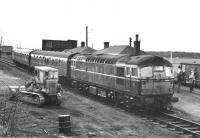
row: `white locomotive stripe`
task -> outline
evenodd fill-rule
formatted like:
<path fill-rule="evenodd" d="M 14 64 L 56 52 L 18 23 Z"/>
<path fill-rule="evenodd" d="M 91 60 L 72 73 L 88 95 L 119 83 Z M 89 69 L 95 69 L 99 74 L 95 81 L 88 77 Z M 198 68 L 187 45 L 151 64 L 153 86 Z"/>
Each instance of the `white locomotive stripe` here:
<path fill-rule="evenodd" d="M 105 76 L 117 78 L 123 79 L 130 80 L 129 78 L 123 77 L 112 75 L 100 73 L 97 72 L 87 71 L 88 73 L 100 75 Z M 76 70 L 83 72 L 87 72 L 85 70 L 77 69 L 73 69 Z M 134 79 L 136 78 L 131 78 L 131 80 L 138 81 L 140 80 Z"/>

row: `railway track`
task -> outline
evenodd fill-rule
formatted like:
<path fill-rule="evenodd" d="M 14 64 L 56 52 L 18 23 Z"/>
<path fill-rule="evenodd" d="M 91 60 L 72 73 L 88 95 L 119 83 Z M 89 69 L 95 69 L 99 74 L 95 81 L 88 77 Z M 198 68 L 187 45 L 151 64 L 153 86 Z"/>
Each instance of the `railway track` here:
<path fill-rule="evenodd" d="M 177 116 L 171 113 L 168 113 L 162 112 L 158 114 L 146 114 L 142 112 L 140 112 L 136 114 L 138 115 L 149 121 L 153 122 L 153 123 L 162 126 L 160 127 L 168 128 L 172 131 L 174 131 L 178 134 L 188 135 L 186 136 L 189 137 L 200 138 L 200 124 L 183 118 Z"/>
<path fill-rule="evenodd" d="M 128 111 L 124 107 L 120 107 L 115 105 L 111 105 L 110 103 L 105 100 L 102 99 L 100 100 L 93 96 L 86 96 L 83 94 L 77 91 L 76 89 L 70 88 L 70 91 L 74 91 L 79 94 L 89 98 L 107 105 L 117 109 L 125 112 L 131 115 L 136 115 L 141 117 L 144 119 L 154 123 L 155 124 L 162 126 L 160 127 L 168 128 L 172 131 L 175 131 L 175 133 L 181 135 L 185 135 L 188 137 L 200 138 L 200 124 L 183 118 L 179 117 L 172 113 L 161 112 L 159 113 L 147 113 L 146 111 L 140 110 L 133 111 L 133 113 Z"/>
<path fill-rule="evenodd" d="M 128 112 L 130 113 L 128 114 L 134 115 L 132 114 L 137 115 L 150 121 L 161 126 L 161 127 L 165 127 L 168 128 L 173 131 L 176 131 L 176 133 L 182 135 L 180 134 L 186 135 L 189 137 L 200 137 L 200 124 L 183 118 L 181 118 L 173 114 L 169 113 L 164 113 L 154 114 L 149 114 L 143 111 L 137 111 L 133 113 Z M 24 71 L 26 69 L 23 69 L 17 66 L 11 61 L 5 60 L 7 59 L 1 59 L 0 57 L 0 62 L 2 62 L 11 66 L 19 69 Z M 112 106 L 109 102 L 105 102 L 105 100 L 99 100 L 97 101 L 102 102 L 105 104 Z M 82 93 L 78 92 L 77 91 L 77 90 L 73 88 L 69 88 L 70 91 L 75 91 L 81 95 L 83 95 Z M 84 96 L 86 97 L 94 99 L 97 99 L 91 96 Z M 127 112 L 129 111 L 122 109 L 123 110 Z M 119 107 L 114 106 L 114 107 L 119 108 Z"/>
<path fill-rule="evenodd" d="M 12 67 L 14 67 L 18 69 L 24 71 L 28 71 L 22 68 L 17 66 L 14 62 L 9 60 L 5 58 L 0 58 L 0 62 L 3 63 L 4 63 Z"/>

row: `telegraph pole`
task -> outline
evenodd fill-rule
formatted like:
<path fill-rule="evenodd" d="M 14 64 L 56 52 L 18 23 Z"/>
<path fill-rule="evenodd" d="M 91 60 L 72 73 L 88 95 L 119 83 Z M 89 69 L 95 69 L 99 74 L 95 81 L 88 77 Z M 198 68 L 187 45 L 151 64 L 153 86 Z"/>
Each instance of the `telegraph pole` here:
<path fill-rule="evenodd" d="M 88 26 L 86 26 L 86 47 L 88 47 Z"/>
<path fill-rule="evenodd" d="M 129 41 L 129 46 L 131 46 L 132 42 L 132 38 L 130 36 Z"/>

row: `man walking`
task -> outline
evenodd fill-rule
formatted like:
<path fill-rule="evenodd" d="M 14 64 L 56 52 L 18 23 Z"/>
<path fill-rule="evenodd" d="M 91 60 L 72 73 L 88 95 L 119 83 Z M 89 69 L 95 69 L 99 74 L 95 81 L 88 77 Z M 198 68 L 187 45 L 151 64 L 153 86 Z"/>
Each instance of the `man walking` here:
<path fill-rule="evenodd" d="M 182 77 L 183 79 L 183 73 L 180 66 L 178 66 L 177 75 L 177 86 L 178 84 L 177 93 L 179 93 L 180 92 L 181 84 L 183 80 Z"/>
<path fill-rule="evenodd" d="M 193 70 L 191 70 L 191 73 L 189 77 L 190 87 L 190 92 L 192 92 L 195 86 L 195 78 L 196 80 L 195 75 L 195 71 Z"/>

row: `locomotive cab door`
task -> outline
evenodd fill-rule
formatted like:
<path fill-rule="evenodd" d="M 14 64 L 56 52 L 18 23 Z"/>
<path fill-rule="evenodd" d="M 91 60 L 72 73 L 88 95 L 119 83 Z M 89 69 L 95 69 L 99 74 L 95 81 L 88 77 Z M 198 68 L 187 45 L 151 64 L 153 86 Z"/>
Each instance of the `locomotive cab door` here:
<path fill-rule="evenodd" d="M 125 82 L 125 86 L 126 90 L 133 91 L 134 91 L 137 89 L 135 88 L 136 84 L 136 80 L 138 77 L 138 70 L 137 66 L 133 65 L 129 66 L 126 66 L 126 72 L 125 76 L 126 76 Z"/>
<path fill-rule="evenodd" d="M 130 66 L 126 66 L 125 69 L 125 86 L 126 90 L 131 90 L 131 67 Z"/>

